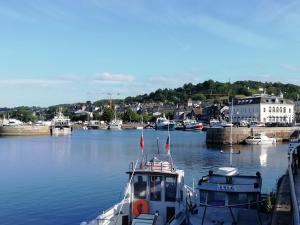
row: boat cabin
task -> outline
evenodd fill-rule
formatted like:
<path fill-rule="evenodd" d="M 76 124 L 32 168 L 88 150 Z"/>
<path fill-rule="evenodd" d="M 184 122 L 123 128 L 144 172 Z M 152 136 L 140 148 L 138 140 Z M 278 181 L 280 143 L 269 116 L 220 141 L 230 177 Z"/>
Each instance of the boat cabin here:
<path fill-rule="evenodd" d="M 155 156 L 150 161 L 145 160 L 141 162 L 137 169 L 134 170 L 132 163 L 129 172 L 129 177 L 133 175 L 131 184 L 132 220 L 139 217 L 142 214 L 147 214 L 151 215 L 158 214 L 156 224 L 164 224 L 169 223 L 176 217 L 180 216 L 179 212 L 183 210 L 179 203 L 183 202 L 184 176 L 184 170 L 177 170 L 172 162 L 170 157 L 166 160 L 162 160 Z"/>

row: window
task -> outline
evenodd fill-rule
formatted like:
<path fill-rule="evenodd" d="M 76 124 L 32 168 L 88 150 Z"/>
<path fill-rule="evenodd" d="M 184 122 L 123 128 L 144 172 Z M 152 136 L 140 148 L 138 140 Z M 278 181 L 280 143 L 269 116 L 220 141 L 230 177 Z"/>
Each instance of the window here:
<path fill-rule="evenodd" d="M 208 192 L 207 203 L 207 204 L 215 206 L 221 206 L 225 205 L 225 197 L 226 197 L 225 193 L 221 192 Z"/>
<path fill-rule="evenodd" d="M 205 191 L 200 191 L 200 203 L 206 204 L 206 202 L 207 192 Z"/>
<path fill-rule="evenodd" d="M 273 107 L 273 112 L 275 112 L 275 107 Z"/>
<path fill-rule="evenodd" d="M 263 108 L 263 112 L 266 112 L 266 108 Z"/>
<path fill-rule="evenodd" d="M 276 112 L 279 112 L 279 107 L 277 107 L 276 110 Z"/>
<path fill-rule="evenodd" d="M 140 199 L 146 199 L 147 185 L 147 176 L 143 175 L 136 175 L 138 176 L 134 176 L 133 182 L 134 186 L 134 197 Z"/>
<path fill-rule="evenodd" d="M 269 112 L 271 112 L 271 106 L 269 106 Z"/>
<path fill-rule="evenodd" d="M 282 113 L 282 107 L 280 107 L 280 113 Z"/>
<path fill-rule="evenodd" d="M 284 113 L 286 113 L 286 107 L 284 107 L 283 110 Z"/>
<path fill-rule="evenodd" d="M 289 108 L 289 113 L 291 113 L 291 108 Z"/>
<path fill-rule="evenodd" d="M 161 187 L 162 177 L 160 176 L 151 176 L 150 179 L 150 200 L 153 201 L 161 201 Z"/>
<path fill-rule="evenodd" d="M 166 177 L 165 184 L 165 201 L 169 201 L 174 202 L 176 201 L 176 177 Z"/>

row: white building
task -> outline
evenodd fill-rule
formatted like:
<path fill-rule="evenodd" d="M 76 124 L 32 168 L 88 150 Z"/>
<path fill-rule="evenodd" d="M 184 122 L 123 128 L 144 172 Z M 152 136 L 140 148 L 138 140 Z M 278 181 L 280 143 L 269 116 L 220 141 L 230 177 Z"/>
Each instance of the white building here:
<path fill-rule="evenodd" d="M 295 119 L 297 123 L 300 123 L 300 101 L 296 101 L 295 104 Z"/>
<path fill-rule="evenodd" d="M 249 97 L 239 99 L 235 99 L 233 103 L 233 108 L 232 119 L 234 123 L 244 120 L 262 123 L 294 123 L 294 102 L 290 100 L 284 99 L 282 95 L 280 96 L 275 96 L 262 94 L 260 95 L 256 95 Z M 230 105 L 230 114 L 232 109 Z"/>

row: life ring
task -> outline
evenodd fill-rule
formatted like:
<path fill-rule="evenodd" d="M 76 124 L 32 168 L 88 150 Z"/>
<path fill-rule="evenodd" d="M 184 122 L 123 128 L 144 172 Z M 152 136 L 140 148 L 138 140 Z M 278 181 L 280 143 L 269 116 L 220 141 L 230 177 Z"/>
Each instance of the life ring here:
<path fill-rule="evenodd" d="M 149 212 L 149 205 L 148 201 L 141 199 L 139 200 L 135 200 L 133 203 L 133 214 L 135 217 L 143 213 L 144 214 L 148 214 Z"/>

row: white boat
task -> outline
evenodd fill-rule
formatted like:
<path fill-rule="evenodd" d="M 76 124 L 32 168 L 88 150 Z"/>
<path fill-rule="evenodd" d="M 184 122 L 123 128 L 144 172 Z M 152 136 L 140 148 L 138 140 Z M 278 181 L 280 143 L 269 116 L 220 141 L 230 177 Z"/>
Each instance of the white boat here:
<path fill-rule="evenodd" d="M 184 184 L 184 171 L 176 168 L 172 161 L 170 155 L 158 155 L 150 156 L 150 160 L 147 160 L 147 156 L 140 161 L 136 161 L 136 163 L 131 163 L 128 173 L 129 179 L 124 197 L 121 201 L 102 213 L 95 219 L 89 222 L 82 222 L 81 225 L 159 225 L 177 225 L 186 224 L 187 221 L 186 206 L 187 199 L 194 197 L 192 189 Z"/>
<path fill-rule="evenodd" d="M 23 122 L 17 119 L 9 118 L 11 119 L 3 119 L 2 124 L 2 125 L 7 126 L 19 126 L 24 124 Z"/>
<path fill-rule="evenodd" d="M 111 121 L 110 122 L 108 128 L 109 129 L 119 130 L 123 128 L 121 127 L 123 122 L 124 121 L 117 119 L 116 114 L 116 110 L 115 112 L 115 116 L 113 120 Z"/>
<path fill-rule="evenodd" d="M 159 117 L 156 119 L 155 128 L 157 130 L 171 130 L 169 131 L 175 130 L 176 125 L 177 124 L 173 121 L 168 120 L 166 117 Z"/>
<path fill-rule="evenodd" d="M 52 119 L 51 124 L 51 128 L 50 128 L 52 136 L 53 135 L 68 135 L 72 133 L 72 125 L 70 120 L 68 117 L 64 116 L 62 112 L 60 111 L 59 111 L 56 116 Z"/>
<path fill-rule="evenodd" d="M 246 143 L 249 144 L 254 144 L 252 145 L 261 144 L 275 144 L 276 142 L 276 138 L 270 138 L 264 134 L 263 133 L 260 133 L 256 134 L 252 136 L 248 136 L 245 140 Z"/>
<path fill-rule="evenodd" d="M 200 197 L 197 200 L 196 206 L 189 210 L 189 225 L 209 225 L 222 224 L 226 225 L 237 224 L 262 224 L 262 219 L 258 210 L 261 202 L 261 191 L 262 179 L 259 172 L 254 176 L 239 175 L 237 169 L 232 167 L 221 168 L 221 173 L 214 174 L 214 171 L 209 171 L 208 175 L 201 178 L 198 183 L 197 189 Z"/>
<path fill-rule="evenodd" d="M 183 121 L 184 130 L 199 131 L 201 131 L 203 128 L 203 124 L 200 122 L 195 121 L 197 120 L 192 120 L 188 119 Z"/>

